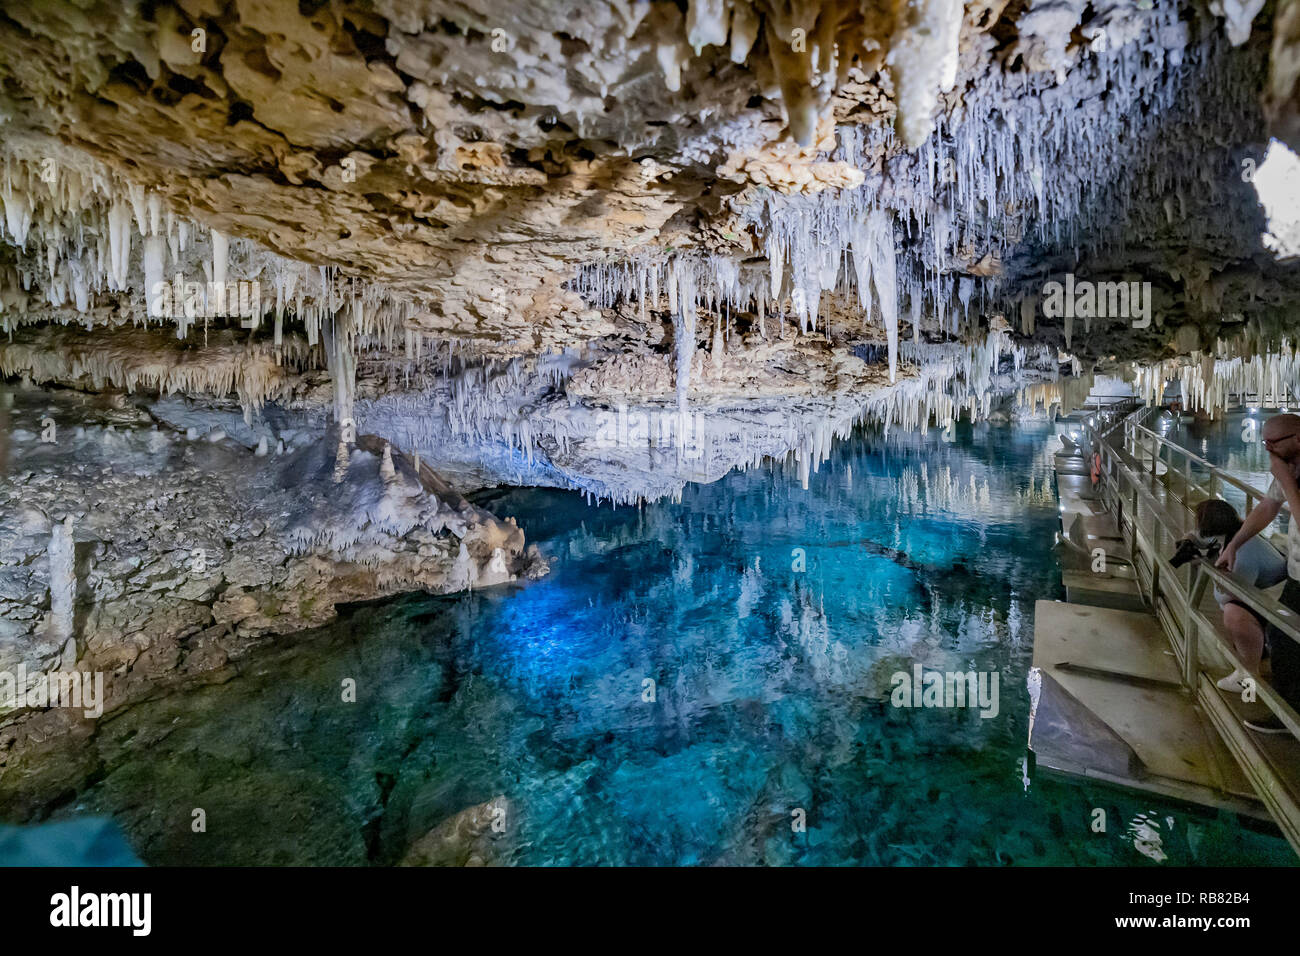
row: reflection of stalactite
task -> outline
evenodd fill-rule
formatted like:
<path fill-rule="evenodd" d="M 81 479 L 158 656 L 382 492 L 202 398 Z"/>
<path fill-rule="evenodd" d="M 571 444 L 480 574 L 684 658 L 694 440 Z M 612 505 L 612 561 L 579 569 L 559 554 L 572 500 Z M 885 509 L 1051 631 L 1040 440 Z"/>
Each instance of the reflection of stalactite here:
<path fill-rule="evenodd" d="M 991 489 L 987 478 L 980 484 L 972 472 L 965 481 L 955 475 L 951 467 L 946 465 L 936 471 L 932 480 L 928 464 L 922 463 L 919 470 L 909 465 L 902 470 L 898 480 L 897 490 L 902 512 L 909 514 L 923 514 L 932 509 L 976 513 L 988 513 L 992 504 Z"/>
<path fill-rule="evenodd" d="M 1057 496 L 1052 487 L 1050 476 L 1044 474 L 1041 486 L 1036 486 L 1035 477 L 1031 474 L 1028 490 L 1017 489 L 1015 493 L 1017 502 L 1023 505 L 1057 505 Z"/>
<path fill-rule="evenodd" d="M 1157 862 L 1162 862 L 1168 858 L 1164 851 L 1161 833 L 1161 821 L 1153 815 L 1139 812 L 1128 825 L 1127 834 L 1137 851 Z M 1173 818 L 1167 817 L 1166 821 L 1172 830 Z"/>
<path fill-rule="evenodd" d="M 843 664 L 847 656 L 846 648 L 840 642 L 832 640 L 822 594 L 814 595 L 811 589 L 804 587 L 796 587 L 794 593 L 797 608 L 787 599 L 783 600 L 780 607 L 781 625 L 787 636 L 794 640 L 803 651 L 812 670 L 814 679 L 820 682 L 827 681 L 840 682 L 843 678 Z"/>

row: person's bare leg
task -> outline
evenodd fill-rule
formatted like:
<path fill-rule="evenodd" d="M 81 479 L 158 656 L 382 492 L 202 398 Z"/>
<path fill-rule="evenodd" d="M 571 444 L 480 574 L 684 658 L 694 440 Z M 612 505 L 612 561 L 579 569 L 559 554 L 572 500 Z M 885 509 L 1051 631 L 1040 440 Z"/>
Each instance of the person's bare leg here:
<path fill-rule="evenodd" d="M 1245 608 L 1236 604 L 1228 604 L 1223 607 L 1224 621 L 1237 656 L 1247 668 L 1250 674 L 1258 677 L 1264 643 L 1264 632 L 1257 619 Z"/>

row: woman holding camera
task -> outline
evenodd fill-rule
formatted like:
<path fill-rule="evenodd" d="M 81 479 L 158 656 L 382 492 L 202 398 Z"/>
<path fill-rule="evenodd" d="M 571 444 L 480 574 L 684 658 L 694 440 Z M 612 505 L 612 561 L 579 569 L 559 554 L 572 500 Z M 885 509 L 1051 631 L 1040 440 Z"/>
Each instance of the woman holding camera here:
<path fill-rule="evenodd" d="M 1257 677 L 1264 647 L 1266 621 L 1230 594 L 1215 587 L 1214 596 L 1222 611 L 1225 625 L 1237 656 L 1247 667 L 1246 671 L 1237 669 L 1216 683 L 1219 688 L 1232 693 L 1241 693 L 1244 688 L 1242 681 L 1247 677 Z M 1231 505 L 1219 499 L 1206 499 L 1195 508 L 1196 533 L 1185 538 L 1173 562 L 1175 566 L 1185 563 L 1204 551 L 1217 552 L 1234 539 L 1243 523 Z M 1246 583 L 1263 590 L 1286 579 L 1286 561 L 1270 544 L 1258 537 L 1252 537 L 1237 548 L 1232 573 Z"/>

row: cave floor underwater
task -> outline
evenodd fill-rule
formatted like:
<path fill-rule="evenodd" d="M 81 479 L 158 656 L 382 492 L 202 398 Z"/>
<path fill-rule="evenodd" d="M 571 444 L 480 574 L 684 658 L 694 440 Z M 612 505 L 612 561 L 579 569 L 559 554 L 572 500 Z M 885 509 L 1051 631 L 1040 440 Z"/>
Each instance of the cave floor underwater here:
<path fill-rule="evenodd" d="M 347 607 L 335 623 L 258 653 L 224 684 L 165 694 L 103 720 L 92 737 L 51 753 L 0 783 L 0 819 L 10 823 L 111 815 L 138 856 L 148 864 L 837 865 L 1292 865 L 1294 858 L 1282 837 L 1265 824 L 1037 772 L 1025 761 L 1034 601 L 1064 597 L 1051 547 L 1057 520 L 1052 464 L 1054 427 L 1043 422 L 957 426 L 952 436 L 859 429 L 801 488 L 795 468 L 773 462 L 686 489 L 681 499 L 630 508 L 588 504 L 577 493 L 523 488 L 483 492 L 481 503 L 518 521 L 553 563 L 543 580 L 445 597 L 408 597 Z M 895 706 L 900 678 L 922 673 L 978 673 L 995 698 L 958 706 Z"/>

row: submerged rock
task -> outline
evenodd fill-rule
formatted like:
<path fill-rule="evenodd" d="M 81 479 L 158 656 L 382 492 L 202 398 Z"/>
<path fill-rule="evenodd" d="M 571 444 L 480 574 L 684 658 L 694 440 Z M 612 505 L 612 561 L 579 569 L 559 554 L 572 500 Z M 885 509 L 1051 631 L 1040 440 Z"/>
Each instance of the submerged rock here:
<path fill-rule="evenodd" d="M 399 866 L 483 866 L 495 864 L 501 856 L 510 808 L 510 802 L 503 795 L 463 810 L 439 824 L 414 843 L 400 862 Z"/>

